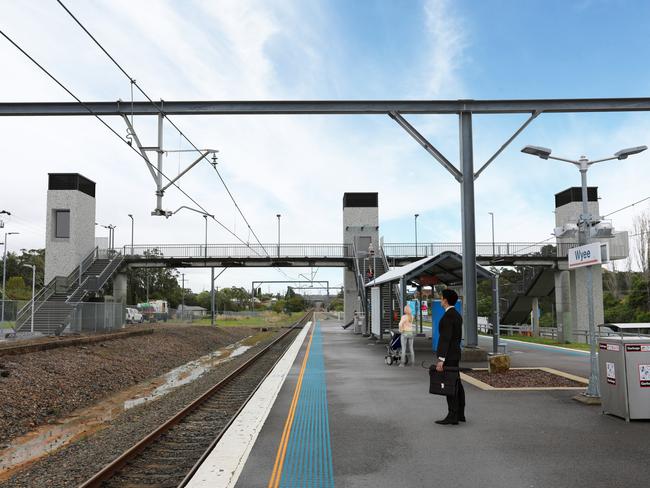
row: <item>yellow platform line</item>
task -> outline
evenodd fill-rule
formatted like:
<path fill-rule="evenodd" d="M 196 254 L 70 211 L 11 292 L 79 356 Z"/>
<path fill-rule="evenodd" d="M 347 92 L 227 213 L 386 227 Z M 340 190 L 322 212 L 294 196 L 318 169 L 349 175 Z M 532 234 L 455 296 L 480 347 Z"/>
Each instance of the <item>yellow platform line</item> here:
<path fill-rule="evenodd" d="M 277 453 L 270 481 L 267 488 L 277 488 L 280 481 L 290 434 L 293 423 L 296 408 L 300 394 L 305 371 L 309 355 L 316 324 L 312 323 L 312 329 L 309 342 L 307 346 L 292 400 L 283 431 Z"/>

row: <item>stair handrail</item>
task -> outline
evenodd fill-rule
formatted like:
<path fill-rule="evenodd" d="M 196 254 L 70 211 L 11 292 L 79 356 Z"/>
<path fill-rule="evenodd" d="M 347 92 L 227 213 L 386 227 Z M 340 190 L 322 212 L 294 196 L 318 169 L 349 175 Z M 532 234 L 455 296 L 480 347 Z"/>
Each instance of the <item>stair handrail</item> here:
<path fill-rule="evenodd" d="M 35 294 L 33 298 L 28 301 L 24 306 L 19 309 L 16 315 L 16 320 L 14 330 L 19 331 L 22 327 L 24 325 L 29 322 L 29 318 L 31 317 L 32 303 L 35 303 L 34 313 L 56 292 L 57 284 L 61 279 L 61 277 L 54 277 L 50 282 Z"/>
<path fill-rule="evenodd" d="M 361 298 L 361 305 L 363 313 L 366 313 L 366 295 L 365 284 L 362 276 L 360 271 L 356 246 L 355 242 L 352 243 L 353 257 L 355 278 L 357 283 L 358 292 Z"/>
<path fill-rule="evenodd" d="M 96 246 L 81 262 L 66 278 L 66 289 L 69 289 L 75 282 L 79 282 L 81 277 L 89 268 L 97 257 L 99 250 L 98 246 Z"/>
<path fill-rule="evenodd" d="M 399 285 L 400 284 L 396 283 L 392 285 L 393 287 L 393 292 L 395 296 L 397 296 L 398 301 L 400 308 L 400 314 L 403 309 L 404 305 L 402 302 L 402 295 L 400 291 Z M 387 257 L 384 251 L 383 246 L 380 245 L 379 251 L 381 255 L 382 261 L 384 265 L 386 272 L 390 271 L 390 265 L 388 261 Z"/>
<path fill-rule="evenodd" d="M 123 261 L 124 255 L 118 251 L 115 251 L 109 254 L 109 263 L 104 268 L 100 274 L 95 276 L 87 276 L 77 288 L 71 293 L 66 301 L 69 304 L 77 304 L 83 301 L 88 292 L 100 290 Z M 75 297 L 79 292 L 81 292 L 79 297 Z M 91 287 L 91 280 L 94 280 L 94 282 Z"/>

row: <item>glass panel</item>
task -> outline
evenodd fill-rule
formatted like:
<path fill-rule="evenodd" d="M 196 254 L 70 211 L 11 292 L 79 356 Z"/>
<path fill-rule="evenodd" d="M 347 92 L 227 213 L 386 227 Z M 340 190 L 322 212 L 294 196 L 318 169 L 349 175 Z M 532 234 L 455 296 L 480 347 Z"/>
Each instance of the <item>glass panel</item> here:
<path fill-rule="evenodd" d="M 70 210 L 55 210 L 55 237 L 60 238 L 70 238 Z"/>

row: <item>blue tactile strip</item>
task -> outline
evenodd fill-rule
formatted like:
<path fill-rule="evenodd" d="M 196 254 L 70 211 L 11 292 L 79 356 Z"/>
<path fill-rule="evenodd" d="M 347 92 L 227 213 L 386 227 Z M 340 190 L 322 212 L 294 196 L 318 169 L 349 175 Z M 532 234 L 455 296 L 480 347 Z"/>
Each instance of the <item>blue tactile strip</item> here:
<path fill-rule="evenodd" d="M 326 379 L 320 321 L 317 321 L 312 340 L 311 348 L 304 374 L 301 392 L 299 398 L 287 448 L 287 453 L 279 486 L 283 488 L 308 487 L 334 488 L 334 482 L 330 436 L 327 396 Z"/>

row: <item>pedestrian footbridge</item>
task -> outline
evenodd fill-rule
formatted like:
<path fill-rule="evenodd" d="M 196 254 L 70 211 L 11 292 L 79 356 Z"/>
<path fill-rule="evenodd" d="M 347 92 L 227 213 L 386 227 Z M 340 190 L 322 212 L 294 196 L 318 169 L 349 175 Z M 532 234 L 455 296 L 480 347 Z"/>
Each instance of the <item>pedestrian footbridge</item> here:
<path fill-rule="evenodd" d="M 126 245 L 120 250 L 128 267 L 313 267 L 346 267 L 352 269 L 354 259 L 370 257 L 366 250 L 355 250 L 354 244 L 327 243 L 238 244 L 150 244 Z M 477 263 L 485 265 L 551 265 L 559 259 L 566 259 L 568 249 L 575 246 L 575 242 L 558 244 L 519 242 L 476 243 Z M 462 246 L 460 242 L 444 243 L 384 243 L 378 253 L 383 253 L 391 266 L 399 266 L 410 263 L 427 256 L 434 256 L 447 251 L 462 253 Z"/>

